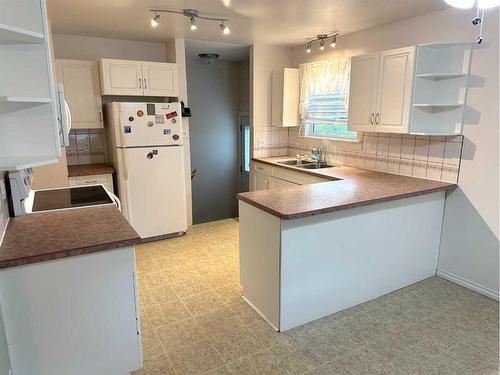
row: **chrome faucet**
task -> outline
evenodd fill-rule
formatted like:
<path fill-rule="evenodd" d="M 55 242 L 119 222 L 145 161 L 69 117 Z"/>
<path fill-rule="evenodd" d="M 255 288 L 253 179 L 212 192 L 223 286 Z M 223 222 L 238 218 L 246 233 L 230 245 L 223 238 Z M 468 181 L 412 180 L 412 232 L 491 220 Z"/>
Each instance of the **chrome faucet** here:
<path fill-rule="evenodd" d="M 324 150 L 322 146 L 320 145 L 312 149 L 311 153 L 312 155 L 312 159 L 318 164 L 323 165 L 321 164 L 326 164 L 326 158 Z"/>

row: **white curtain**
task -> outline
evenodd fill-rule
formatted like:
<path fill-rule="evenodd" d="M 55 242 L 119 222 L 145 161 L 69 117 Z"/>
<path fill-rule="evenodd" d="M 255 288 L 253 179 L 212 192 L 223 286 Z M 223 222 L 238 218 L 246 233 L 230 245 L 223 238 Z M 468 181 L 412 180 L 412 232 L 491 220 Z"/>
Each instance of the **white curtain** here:
<path fill-rule="evenodd" d="M 343 58 L 336 58 L 331 60 L 301 64 L 300 69 L 301 84 L 300 87 L 300 98 L 299 109 L 302 121 L 303 121 L 310 99 L 312 95 L 324 94 L 341 93 L 348 104 L 350 65 L 350 58 L 345 57 Z"/>

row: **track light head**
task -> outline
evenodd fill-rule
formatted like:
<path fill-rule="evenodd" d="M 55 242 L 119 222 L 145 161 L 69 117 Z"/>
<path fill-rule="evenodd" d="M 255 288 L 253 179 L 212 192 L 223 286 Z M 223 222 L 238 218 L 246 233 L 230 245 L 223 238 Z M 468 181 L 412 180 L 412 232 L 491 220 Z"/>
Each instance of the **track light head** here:
<path fill-rule="evenodd" d="M 311 53 L 311 43 L 307 43 L 306 48 L 306 53 Z"/>
<path fill-rule="evenodd" d="M 193 15 L 190 19 L 191 24 L 190 29 L 193 31 L 197 30 L 197 26 L 195 17 Z"/>
<path fill-rule="evenodd" d="M 323 51 L 325 47 L 325 44 L 324 39 L 321 39 L 320 41 L 320 45 L 319 49 Z"/>
<path fill-rule="evenodd" d="M 156 13 L 155 14 L 154 18 L 151 19 L 151 25 L 152 27 L 156 27 L 160 25 L 159 24 L 160 15 Z"/>
<path fill-rule="evenodd" d="M 336 48 L 336 37 L 335 35 L 331 41 L 330 46 L 332 48 Z"/>
<path fill-rule="evenodd" d="M 223 34 L 226 35 L 230 34 L 230 30 L 228 26 L 223 23 L 226 21 L 222 21 L 220 25 L 220 29 L 221 29 Z"/>

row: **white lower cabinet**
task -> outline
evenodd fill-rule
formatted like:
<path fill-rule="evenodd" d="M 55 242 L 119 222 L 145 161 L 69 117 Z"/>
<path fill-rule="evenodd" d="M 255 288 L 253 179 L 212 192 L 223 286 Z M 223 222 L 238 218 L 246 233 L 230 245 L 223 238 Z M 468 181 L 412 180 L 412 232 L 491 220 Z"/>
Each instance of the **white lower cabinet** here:
<path fill-rule="evenodd" d="M 253 178 L 253 187 L 252 191 L 265 190 L 270 189 L 270 179 L 267 175 L 255 172 Z"/>
<path fill-rule="evenodd" d="M 114 190 L 112 174 L 102 174 L 98 175 L 91 175 L 85 176 L 69 177 L 69 186 L 77 186 L 92 185 L 103 184 L 106 189 L 112 193 L 114 193 Z"/>
<path fill-rule="evenodd" d="M 135 264 L 135 250 L 133 246 L 106 251 L 0 270 L 0 294 L 12 370 L 14 375 L 82 375 L 86 374 L 101 375 L 125 375 L 141 367 L 142 358 Z"/>
<path fill-rule="evenodd" d="M 299 186 L 301 184 L 299 184 L 285 180 L 282 180 L 274 177 L 270 177 L 270 189 L 280 188 L 287 187 L 295 186 Z"/>

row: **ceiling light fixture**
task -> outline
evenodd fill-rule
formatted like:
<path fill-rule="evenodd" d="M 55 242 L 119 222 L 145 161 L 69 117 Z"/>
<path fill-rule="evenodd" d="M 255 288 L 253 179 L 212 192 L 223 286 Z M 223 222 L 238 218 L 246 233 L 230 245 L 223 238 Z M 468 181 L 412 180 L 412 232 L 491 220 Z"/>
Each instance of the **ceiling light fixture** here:
<path fill-rule="evenodd" d="M 227 23 L 229 23 L 229 19 L 224 17 L 204 15 L 200 14 L 198 10 L 194 9 L 149 9 L 156 15 L 151 20 L 151 26 L 154 27 L 158 26 L 159 22 L 158 21 L 160 17 L 159 13 L 168 13 L 179 14 L 184 16 L 190 19 L 190 28 L 193 32 L 198 29 L 197 20 L 198 19 L 221 22 L 219 26 L 224 36 L 230 34 L 230 29 Z"/>
<path fill-rule="evenodd" d="M 335 48 L 336 46 L 337 36 L 339 35 L 338 31 L 330 34 L 319 34 L 313 39 L 306 42 L 306 50 L 305 48 L 306 53 L 311 53 L 313 44 L 319 42 L 319 48 L 322 52 L 325 48 L 325 40 L 330 39 L 331 39 L 330 46 L 330 47 Z"/>
<path fill-rule="evenodd" d="M 160 25 L 159 24 L 160 15 L 156 13 L 155 14 L 154 18 L 151 19 L 151 25 L 152 27 L 156 27 Z"/>

